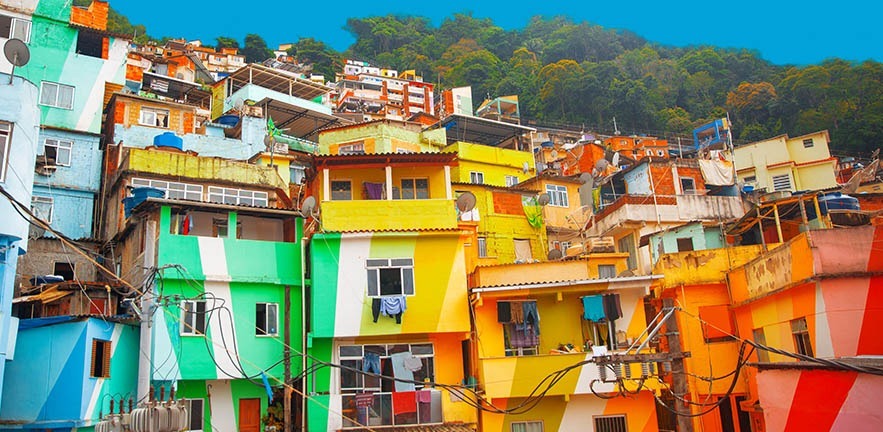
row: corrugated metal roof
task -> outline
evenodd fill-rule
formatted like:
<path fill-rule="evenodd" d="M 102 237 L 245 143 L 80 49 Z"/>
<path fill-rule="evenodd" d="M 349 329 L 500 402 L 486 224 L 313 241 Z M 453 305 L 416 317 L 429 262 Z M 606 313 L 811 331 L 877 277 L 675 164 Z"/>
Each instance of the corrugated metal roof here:
<path fill-rule="evenodd" d="M 322 166 L 339 166 L 361 164 L 387 164 L 394 163 L 398 164 L 409 163 L 441 163 L 450 164 L 457 161 L 458 157 L 457 152 L 422 152 L 418 153 L 384 153 L 362 154 L 336 155 L 318 155 L 314 156 L 314 165 L 318 168 Z"/>
<path fill-rule="evenodd" d="M 448 423 L 450 424 L 426 425 L 388 427 L 381 427 L 373 426 L 369 429 L 355 429 L 356 431 L 369 430 L 373 431 L 396 432 L 476 432 L 476 425 L 470 424 Z"/>
<path fill-rule="evenodd" d="M 471 291 L 476 292 L 504 290 L 508 288 L 515 289 L 525 289 L 555 287 L 567 285 L 580 285 L 610 283 L 615 284 L 633 282 L 649 282 L 655 279 L 659 279 L 663 277 L 662 275 L 649 275 L 647 276 L 632 276 L 608 278 L 568 279 L 544 280 L 526 280 L 515 283 L 492 285 L 486 285 L 472 288 Z"/>

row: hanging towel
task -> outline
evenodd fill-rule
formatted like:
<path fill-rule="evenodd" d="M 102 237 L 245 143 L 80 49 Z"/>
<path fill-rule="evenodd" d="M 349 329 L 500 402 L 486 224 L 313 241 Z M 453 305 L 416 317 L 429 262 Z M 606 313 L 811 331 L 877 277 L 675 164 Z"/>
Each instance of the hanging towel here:
<path fill-rule="evenodd" d="M 604 308 L 604 312 L 606 317 L 608 321 L 612 321 L 618 319 L 622 317 L 622 313 L 620 303 L 620 299 L 619 294 L 605 294 L 603 297 Z"/>
<path fill-rule="evenodd" d="M 409 352 L 394 353 L 390 357 L 390 362 L 392 363 L 393 371 L 393 376 L 398 379 L 408 381 L 413 381 L 413 372 L 405 367 L 405 359 L 413 355 Z M 413 392 L 415 389 L 415 384 L 411 382 L 405 382 L 396 380 L 395 383 L 395 392 L 405 392 L 409 391 Z M 412 401 L 414 396 L 412 394 Z"/>
<path fill-rule="evenodd" d="M 524 322 L 523 307 L 516 302 L 513 307 L 510 308 L 511 316 L 511 322 L 516 324 L 520 324 Z"/>
<path fill-rule="evenodd" d="M 508 323 L 512 322 L 511 307 L 511 303 L 503 301 L 499 301 L 497 304 L 497 309 L 498 323 Z"/>
<path fill-rule="evenodd" d="M 379 356 L 374 353 L 365 353 L 363 361 L 363 372 L 370 372 L 376 374 L 381 374 L 380 360 Z"/>
<path fill-rule="evenodd" d="M 363 187 L 365 188 L 367 199 L 374 200 L 378 200 L 382 198 L 384 191 L 384 183 L 378 183 L 364 182 Z"/>
<path fill-rule="evenodd" d="M 582 298 L 584 310 L 584 318 L 590 321 L 597 322 L 605 318 L 605 313 L 603 299 L 602 295 L 589 295 Z"/>
<path fill-rule="evenodd" d="M 416 391 L 397 391 L 392 393 L 393 415 L 396 415 L 410 413 L 416 413 L 417 411 Z"/>
<path fill-rule="evenodd" d="M 703 179 L 707 185 L 722 186 L 731 185 L 735 184 L 735 180 L 733 166 L 732 162 L 715 158 L 711 160 L 697 159 Z"/>
<path fill-rule="evenodd" d="M 536 302 L 534 301 L 530 301 L 528 302 L 523 302 L 522 305 L 524 320 L 524 324 L 530 324 L 533 328 L 536 335 L 540 335 L 539 321 L 539 317 Z"/>
<path fill-rule="evenodd" d="M 417 400 L 419 407 L 419 414 L 418 423 L 427 423 L 431 422 L 432 411 L 431 401 L 432 403 L 432 395 L 431 391 L 427 390 L 422 390 L 417 392 Z"/>
<path fill-rule="evenodd" d="M 421 390 L 417 392 L 417 401 L 421 403 L 431 403 L 432 401 L 432 392 L 429 390 Z"/>

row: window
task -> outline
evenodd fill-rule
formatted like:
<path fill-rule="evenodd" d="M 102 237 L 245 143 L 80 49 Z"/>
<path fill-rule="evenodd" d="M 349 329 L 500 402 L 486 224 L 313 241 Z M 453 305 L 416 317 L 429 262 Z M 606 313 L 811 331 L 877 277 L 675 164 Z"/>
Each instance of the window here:
<path fill-rule="evenodd" d="M 506 356 L 526 356 L 538 354 L 539 338 L 539 316 L 537 309 L 536 301 L 532 300 L 524 300 L 520 301 L 497 301 L 498 313 L 498 320 L 502 326 L 504 341 L 504 352 Z M 512 316 L 512 310 L 518 310 L 522 312 L 523 319 L 523 323 L 507 322 L 504 317 L 507 313 Z M 531 309 L 538 315 L 529 319 L 526 312 Z"/>
<path fill-rule="evenodd" d="M 204 428 L 203 418 L 204 412 L 204 399 L 186 399 L 187 409 L 190 419 L 186 431 L 202 431 Z"/>
<path fill-rule="evenodd" d="M 665 152 L 662 150 L 657 150 L 657 156 L 662 157 L 664 157 L 665 156 Z"/>
<path fill-rule="evenodd" d="M 21 40 L 26 43 L 28 43 L 30 38 L 31 22 L 27 20 L 4 15 L 0 15 L 0 37 L 12 39 L 13 38 Z"/>
<path fill-rule="evenodd" d="M 626 419 L 626 415 L 614 415 L 610 416 L 597 416 L 593 418 L 594 424 L 594 430 L 597 432 L 626 432 L 628 431 Z"/>
<path fill-rule="evenodd" d="M 182 302 L 181 309 L 182 312 L 181 335 L 201 335 L 205 334 L 206 324 L 206 302 L 203 300 L 189 300 Z"/>
<path fill-rule="evenodd" d="M 333 201 L 344 200 L 352 200 L 352 186 L 350 181 L 346 180 L 332 180 L 331 183 L 331 198 Z"/>
<path fill-rule="evenodd" d="M 292 165 L 290 167 L 290 178 L 289 180 L 291 184 L 299 184 L 303 183 L 306 176 L 305 167 Z"/>
<path fill-rule="evenodd" d="M 473 184 L 484 184 L 484 178 L 483 173 L 479 172 L 472 171 L 471 173 L 470 171 L 470 182 Z"/>
<path fill-rule="evenodd" d="M 94 378 L 110 378 L 111 341 L 96 339 L 92 339 L 92 358 L 90 372 L 90 376 Z"/>
<path fill-rule="evenodd" d="M 699 307 L 699 316 L 702 321 L 703 334 L 706 342 L 721 342 L 734 340 L 731 335 L 734 331 L 730 310 L 728 305 L 712 305 L 710 306 L 703 306 Z"/>
<path fill-rule="evenodd" d="M 31 211 L 39 218 L 50 224 L 52 221 L 54 199 L 50 197 L 34 195 L 31 200 Z"/>
<path fill-rule="evenodd" d="M 614 278 L 617 276 L 616 267 L 615 265 L 598 265 L 599 278 Z"/>
<path fill-rule="evenodd" d="M 103 58 L 104 38 L 101 34 L 91 32 L 91 31 L 81 29 L 77 33 L 76 53 L 98 58 Z"/>
<path fill-rule="evenodd" d="M 765 334 L 763 328 L 758 328 L 753 330 L 753 338 L 754 342 L 760 345 L 766 346 Z M 757 349 L 756 351 L 758 358 L 758 362 L 766 363 L 770 362 L 769 353 L 766 349 Z"/>
<path fill-rule="evenodd" d="M 240 189 L 209 186 L 208 191 L 208 201 L 211 202 L 233 205 L 242 205 L 268 207 L 268 192 L 244 190 Z"/>
<path fill-rule="evenodd" d="M 546 185 L 546 193 L 550 196 L 550 200 L 549 205 L 557 207 L 569 207 L 568 198 L 567 187 L 560 185 Z"/>
<path fill-rule="evenodd" d="M 40 104 L 48 106 L 71 110 L 73 109 L 74 91 L 74 87 L 62 84 L 44 81 L 41 84 Z"/>
<path fill-rule="evenodd" d="M 542 420 L 536 421 L 512 422 L 510 428 L 511 432 L 544 432 L 544 424 Z"/>
<path fill-rule="evenodd" d="M 810 336 L 805 317 L 791 321 L 791 328 L 795 346 L 795 351 L 800 354 L 813 357 L 813 353 Z"/>
<path fill-rule="evenodd" d="M 414 295 L 414 267 L 412 258 L 401 258 L 397 259 L 367 259 L 368 285 L 368 296 L 373 297 L 399 295 Z"/>
<path fill-rule="evenodd" d="M 55 262 L 53 268 L 53 275 L 55 275 L 63 277 L 65 281 L 70 281 L 75 279 L 75 271 L 74 264 L 67 262 Z"/>
<path fill-rule="evenodd" d="M 677 244 L 678 252 L 693 251 L 694 249 L 693 238 L 677 238 L 676 240 Z"/>
<path fill-rule="evenodd" d="M 45 139 L 43 147 L 43 153 L 47 160 L 47 164 L 51 165 L 70 166 L 71 164 L 72 148 L 73 142 L 69 140 L 51 139 Z"/>
<path fill-rule="evenodd" d="M 756 181 L 756 176 L 747 176 L 746 178 L 745 176 L 744 182 L 747 184 L 754 184 Z"/>
<path fill-rule="evenodd" d="M 195 201 L 202 201 L 203 186 L 176 182 L 167 182 L 167 181 L 133 178 L 130 183 L 133 187 L 143 186 L 152 187 L 165 191 L 165 198 L 172 199 L 179 199 Z"/>
<path fill-rule="evenodd" d="M 627 263 L 629 269 L 637 269 L 637 263 L 635 246 L 633 233 L 622 238 L 617 241 L 618 252 L 623 253 L 628 253 Z"/>
<path fill-rule="evenodd" d="M 428 179 L 401 179 L 401 199 L 429 199 L 428 184 Z"/>
<path fill-rule="evenodd" d="M 212 224 L 212 236 L 215 237 L 225 238 L 230 237 L 229 228 L 229 223 L 228 219 L 224 218 L 214 218 Z M 237 225 L 236 228 L 237 230 L 234 238 L 242 238 L 242 223 L 237 221 Z"/>
<path fill-rule="evenodd" d="M 278 304 L 274 303 L 256 303 L 256 335 L 278 335 Z"/>
<path fill-rule="evenodd" d="M 680 180 L 682 192 L 684 194 L 696 194 L 695 180 L 693 178 L 685 177 L 681 177 Z"/>
<path fill-rule="evenodd" d="M 139 120 L 139 124 L 164 128 L 169 128 L 169 118 L 170 114 L 169 110 L 145 107 L 141 107 Z"/>
<path fill-rule="evenodd" d="M 9 151 L 11 141 L 12 123 L 0 122 L 0 182 L 5 181 L 5 177 L 8 163 L 7 158 Z"/>
<path fill-rule="evenodd" d="M 346 144 L 338 146 L 338 155 L 344 155 L 365 154 L 364 143 L 354 143 L 352 144 Z"/>
<path fill-rule="evenodd" d="M 485 237 L 478 237 L 477 241 L 478 249 L 478 255 L 481 259 L 488 256 L 487 245 L 487 238 Z"/>
<path fill-rule="evenodd" d="M 783 174 L 781 175 L 772 176 L 772 180 L 773 186 L 774 191 L 783 191 L 792 189 L 791 183 L 790 174 Z"/>
<path fill-rule="evenodd" d="M 518 178 L 517 176 L 506 175 L 505 178 L 505 182 L 507 187 L 511 187 L 516 185 L 519 183 Z"/>
<path fill-rule="evenodd" d="M 813 144 L 813 139 L 809 138 L 811 139 L 805 139 L 803 140 L 803 144 L 804 148 L 809 148 L 813 147 L 814 143 Z"/>

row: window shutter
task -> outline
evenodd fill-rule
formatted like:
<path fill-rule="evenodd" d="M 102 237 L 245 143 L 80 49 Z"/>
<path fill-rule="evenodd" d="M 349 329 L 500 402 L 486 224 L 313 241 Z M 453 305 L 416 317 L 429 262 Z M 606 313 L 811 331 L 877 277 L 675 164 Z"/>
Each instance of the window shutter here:
<path fill-rule="evenodd" d="M 91 358 L 92 359 L 91 364 L 91 368 L 90 375 L 93 377 L 101 376 L 99 375 L 100 371 L 97 368 L 96 360 L 99 358 L 97 357 L 98 351 L 98 340 L 93 338 Z"/>
<path fill-rule="evenodd" d="M 402 268 L 402 277 L 403 295 L 414 295 L 414 281 L 413 268 Z"/>
<path fill-rule="evenodd" d="M 103 355 L 102 373 L 101 377 L 110 377 L 110 371 L 111 349 L 111 341 L 105 341 L 101 343 L 104 352 Z"/>
<path fill-rule="evenodd" d="M 374 297 L 379 296 L 378 275 L 378 269 L 368 269 L 367 273 L 368 283 L 368 296 Z"/>
<path fill-rule="evenodd" d="M 205 311 L 206 313 L 206 305 L 205 301 L 196 301 L 195 327 L 197 334 L 205 334 L 206 326 Z"/>

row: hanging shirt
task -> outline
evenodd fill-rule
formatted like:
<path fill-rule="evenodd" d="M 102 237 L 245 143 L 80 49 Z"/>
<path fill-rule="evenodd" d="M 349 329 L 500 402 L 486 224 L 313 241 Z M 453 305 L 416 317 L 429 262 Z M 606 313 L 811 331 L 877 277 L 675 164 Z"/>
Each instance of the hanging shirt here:
<path fill-rule="evenodd" d="M 582 297 L 584 312 L 584 318 L 589 321 L 598 322 L 606 317 L 605 312 L 603 298 L 601 295 L 590 295 Z"/>
<path fill-rule="evenodd" d="M 536 301 L 525 301 L 527 302 L 522 302 L 522 306 L 524 319 L 524 324 L 530 324 L 533 328 L 537 336 L 540 334 L 539 321 L 539 316 Z"/>
<path fill-rule="evenodd" d="M 396 315 L 402 313 L 406 310 L 406 300 L 405 296 L 388 296 L 382 298 L 381 303 L 381 313 L 386 316 L 391 316 Z"/>
<path fill-rule="evenodd" d="M 392 363 L 393 373 L 393 377 L 406 381 L 395 381 L 395 391 L 398 392 L 415 391 L 415 384 L 407 381 L 413 381 L 414 377 L 413 372 L 405 367 L 405 359 L 413 356 L 410 352 L 393 353 L 390 357 L 390 362 Z M 415 395 L 412 395 L 412 401 L 415 401 Z M 416 407 L 415 405 L 414 411 L 416 411 Z"/>
<path fill-rule="evenodd" d="M 620 298 L 619 294 L 605 294 L 603 297 L 604 308 L 604 312 L 606 317 L 608 321 L 612 321 L 618 319 L 622 317 L 622 312 L 620 304 Z"/>

